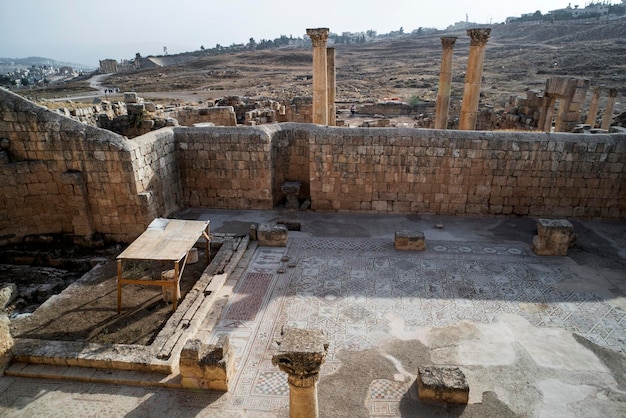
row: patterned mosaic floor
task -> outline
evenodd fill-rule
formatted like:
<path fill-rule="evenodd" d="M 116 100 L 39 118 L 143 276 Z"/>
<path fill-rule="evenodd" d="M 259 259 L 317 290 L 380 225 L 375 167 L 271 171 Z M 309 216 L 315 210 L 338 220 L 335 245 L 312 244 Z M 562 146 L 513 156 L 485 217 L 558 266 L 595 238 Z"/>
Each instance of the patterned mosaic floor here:
<path fill-rule="evenodd" d="M 237 372 L 232 393 L 232 407 L 260 410 L 274 410 L 288 408 L 287 376 L 270 363 L 283 325 L 326 329 L 331 346 L 321 373 L 332 373 L 340 365 L 335 354 L 340 350 L 361 350 L 373 347 L 372 335 L 388 332 L 389 317 L 402 318 L 406 332 L 426 327 L 450 326 L 464 319 L 485 324 L 493 322 L 503 313 L 519 315 L 538 327 L 559 327 L 578 333 L 599 345 L 624 353 L 626 349 L 626 312 L 612 306 L 592 292 L 567 292 L 558 290 L 557 285 L 568 277 L 572 261 L 566 258 L 536 257 L 522 244 L 490 244 L 465 242 L 428 242 L 428 251 L 421 253 L 394 251 L 389 240 L 356 239 L 290 238 L 289 248 L 259 247 L 244 278 L 240 282 L 212 338 L 227 332 L 236 351 Z M 367 404 L 373 417 L 391 414 L 411 382 L 376 380 L 371 383 Z"/>

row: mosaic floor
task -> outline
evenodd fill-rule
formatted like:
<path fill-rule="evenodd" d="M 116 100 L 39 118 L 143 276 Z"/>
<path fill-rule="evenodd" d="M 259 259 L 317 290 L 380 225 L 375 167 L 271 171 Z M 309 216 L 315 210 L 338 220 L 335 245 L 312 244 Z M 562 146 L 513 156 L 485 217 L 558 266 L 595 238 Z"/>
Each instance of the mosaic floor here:
<path fill-rule="evenodd" d="M 578 333 L 597 344 L 624 353 L 626 349 L 626 313 L 612 306 L 592 292 L 566 292 L 557 290 L 557 285 L 571 274 L 569 267 L 575 262 L 566 258 L 537 257 L 525 246 L 518 243 L 490 245 L 485 243 L 429 241 L 427 252 L 396 252 L 390 240 L 357 239 L 291 238 L 288 248 L 259 247 L 212 337 L 213 343 L 219 333 L 227 333 L 236 351 L 237 371 L 231 401 L 234 408 L 277 411 L 288 407 L 287 376 L 270 363 L 283 325 L 326 329 L 331 345 L 321 374 L 332 373 L 340 365 L 335 354 L 340 350 L 361 350 L 373 347 L 373 336 L 388 333 L 390 317 L 401 318 L 407 333 L 425 327 L 449 326 L 463 320 L 485 323 L 495 322 L 502 313 L 520 315 L 538 327 L 558 327 Z M 371 383 L 367 404 L 372 416 L 393 415 L 395 406 L 412 382 L 377 380 Z M 535 309 L 521 309 L 531 304 Z"/>

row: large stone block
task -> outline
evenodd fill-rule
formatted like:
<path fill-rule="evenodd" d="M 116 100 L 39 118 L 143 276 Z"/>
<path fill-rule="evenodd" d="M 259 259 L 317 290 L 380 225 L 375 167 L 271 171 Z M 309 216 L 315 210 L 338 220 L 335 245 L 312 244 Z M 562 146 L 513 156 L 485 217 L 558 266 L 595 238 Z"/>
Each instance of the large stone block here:
<path fill-rule="evenodd" d="M 417 385 L 419 399 L 429 402 L 442 402 L 467 404 L 469 397 L 469 386 L 463 373 L 458 367 L 446 366 L 423 366 L 418 368 Z"/>
<path fill-rule="evenodd" d="M 2 372 L 11 360 L 12 356 L 11 348 L 13 347 L 13 341 L 12 337 L 10 333 L 10 321 L 7 315 L 1 312 L 0 313 L 0 375 L 2 375 Z"/>
<path fill-rule="evenodd" d="M 179 364 L 180 368 L 180 373 L 182 378 L 181 383 L 183 387 L 189 388 L 215 390 L 225 392 L 229 390 L 229 384 L 235 373 L 235 368 L 234 353 L 231 352 L 228 336 L 222 334 L 215 345 L 204 344 L 200 340 L 196 339 L 187 341 L 181 353 Z"/>
<path fill-rule="evenodd" d="M 575 239 L 573 232 L 573 226 L 569 221 L 565 220 L 539 219 L 537 222 L 537 229 L 538 235 L 534 236 L 532 243 L 532 249 L 535 254 L 545 256 L 566 256 L 569 248 Z"/>
<path fill-rule="evenodd" d="M 286 247 L 288 239 L 288 230 L 286 225 L 280 224 L 260 224 L 257 230 L 257 237 L 259 245 L 263 246 Z"/>
<path fill-rule="evenodd" d="M 400 231 L 396 231 L 394 239 L 394 246 L 396 250 L 419 251 L 424 251 L 426 246 L 424 233 L 420 231 L 404 230 Z"/>

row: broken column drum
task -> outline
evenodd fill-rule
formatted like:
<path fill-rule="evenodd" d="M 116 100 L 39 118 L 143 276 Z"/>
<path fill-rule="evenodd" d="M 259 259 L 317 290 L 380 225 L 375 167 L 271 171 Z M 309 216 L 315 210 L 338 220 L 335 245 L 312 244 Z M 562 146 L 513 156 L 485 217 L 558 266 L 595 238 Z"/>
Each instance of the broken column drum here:
<path fill-rule="evenodd" d="M 592 129 L 595 127 L 596 119 L 598 113 L 599 107 L 599 101 L 601 89 L 599 86 L 594 87 L 592 96 L 586 120 L 586 124 L 590 125 Z"/>
<path fill-rule="evenodd" d="M 319 411 L 317 391 L 320 369 L 325 360 L 328 348 L 327 336 L 324 330 L 310 330 L 288 327 L 284 327 L 281 333 L 283 338 L 279 343 L 279 351 L 272 359 L 272 363 L 278 366 L 280 370 L 288 374 L 288 381 L 290 393 L 290 418 L 319 418 Z"/>
<path fill-rule="evenodd" d="M 491 29 L 488 28 L 467 29 L 467 33 L 471 40 L 464 89 L 459 125 L 459 130 L 474 130 L 476 125 L 477 113 L 480 97 L 481 82 L 483 71 L 483 67 L 485 47 L 490 35 Z"/>
<path fill-rule="evenodd" d="M 610 128 L 613 116 L 613 111 L 617 95 L 618 95 L 618 90 L 614 88 L 609 90 L 609 95 L 607 99 L 607 105 L 605 109 L 601 124 L 601 129 L 608 130 Z"/>
<path fill-rule="evenodd" d="M 313 109 L 312 122 L 315 124 L 328 125 L 328 93 L 327 54 L 326 47 L 329 30 L 328 28 L 317 28 L 315 29 L 307 29 L 306 32 L 311 39 L 313 46 Z"/>
<path fill-rule="evenodd" d="M 451 92 L 452 66 L 453 54 L 453 50 L 457 37 L 441 37 L 441 40 L 443 49 L 438 92 L 436 102 L 436 110 L 434 128 L 437 129 L 447 129 L 450 96 Z"/>

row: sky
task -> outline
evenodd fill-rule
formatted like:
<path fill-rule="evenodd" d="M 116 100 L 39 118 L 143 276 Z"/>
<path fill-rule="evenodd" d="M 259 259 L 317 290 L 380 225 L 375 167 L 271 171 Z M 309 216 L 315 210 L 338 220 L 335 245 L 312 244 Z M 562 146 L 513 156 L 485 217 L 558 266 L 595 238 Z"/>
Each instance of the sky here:
<path fill-rule="evenodd" d="M 0 0 L 0 58 L 19 58 L 37 56 L 96 67 L 101 59 L 133 59 L 138 52 L 142 55 L 163 55 L 165 46 L 169 54 L 198 50 L 203 46 L 207 48 L 248 42 L 251 37 L 256 40 L 277 38 L 282 35 L 304 37 L 307 28 L 327 27 L 334 33 L 374 30 L 381 34 L 403 28 L 406 33 L 423 26 L 444 29 L 452 23 L 467 20 L 482 24 L 503 22 L 507 17 L 540 11 L 544 14 L 551 10 L 577 5 L 582 8 L 591 1 L 551 0 L 361 0 L 357 1 L 319 0 L 97 0 Z"/>

